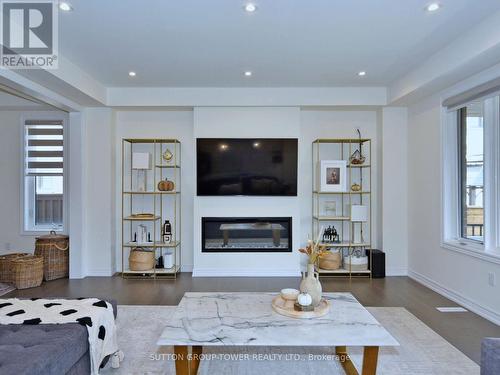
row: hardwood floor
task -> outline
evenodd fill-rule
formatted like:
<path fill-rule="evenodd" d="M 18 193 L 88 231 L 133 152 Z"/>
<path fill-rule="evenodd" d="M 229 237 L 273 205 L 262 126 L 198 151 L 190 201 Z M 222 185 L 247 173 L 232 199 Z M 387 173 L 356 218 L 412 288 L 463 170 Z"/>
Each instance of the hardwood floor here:
<path fill-rule="evenodd" d="M 440 313 L 435 307 L 458 305 L 407 277 L 389 277 L 384 279 L 321 279 L 324 292 L 349 291 L 365 306 L 391 307 L 404 307 L 478 364 L 480 360 L 480 345 L 483 337 L 500 337 L 500 327 L 471 312 L 459 313 Z M 91 277 L 79 280 L 62 279 L 44 283 L 42 287 L 12 292 L 2 297 L 63 297 L 72 298 L 90 296 L 116 299 L 118 304 L 131 305 L 177 305 L 185 291 L 209 292 L 213 291 L 268 292 L 278 291 L 285 287 L 298 287 L 299 278 L 192 278 L 190 273 L 183 273 L 175 280 L 151 280 L 123 279 L 119 277 Z"/>

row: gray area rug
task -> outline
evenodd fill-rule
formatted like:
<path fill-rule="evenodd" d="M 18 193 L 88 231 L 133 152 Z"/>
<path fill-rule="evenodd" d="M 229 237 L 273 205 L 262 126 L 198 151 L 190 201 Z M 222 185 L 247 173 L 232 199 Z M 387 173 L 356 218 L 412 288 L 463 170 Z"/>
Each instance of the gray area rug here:
<path fill-rule="evenodd" d="M 2 296 L 14 290 L 15 290 L 15 288 L 12 284 L 4 283 L 0 283 L 0 296 Z"/>
<path fill-rule="evenodd" d="M 450 344 L 404 308 L 378 308 L 367 308 L 374 316 L 399 342 L 402 346 L 391 348 L 381 348 L 377 374 L 402 375 L 400 374 L 440 375 L 444 374 L 465 375 L 479 374 L 479 366 Z M 208 348 L 203 352 L 210 358 L 201 362 L 199 375 L 240 375 L 264 374 L 269 375 L 344 374 L 340 364 L 328 357 L 334 354 L 332 348 L 274 348 L 259 347 L 255 348 Z M 175 374 L 172 347 L 157 347 L 156 342 L 164 326 L 168 321 L 175 308 L 171 306 L 118 306 L 118 339 L 120 348 L 125 352 L 125 359 L 120 369 L 107 368 L 100 372 L 108 375 L 137 374 L 166 375 Z M 361 369 L 362 348 L 348 348 L 356 368 Z"/>

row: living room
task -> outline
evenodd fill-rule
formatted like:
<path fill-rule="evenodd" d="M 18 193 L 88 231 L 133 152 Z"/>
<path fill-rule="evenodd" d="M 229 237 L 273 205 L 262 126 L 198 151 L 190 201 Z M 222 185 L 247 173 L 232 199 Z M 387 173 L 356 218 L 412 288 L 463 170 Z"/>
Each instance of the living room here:
<path fill-rule="evenodd" d="M 0 79 L 1 160 L 0 233 L 0 362 L 6 374 L 137 374 L 335 373 L 392 374 L 500 374 L 500 202 L 500 4 L 493 0 L 347 2 L 313 1 L 305 4 L 271 1 L 160 2 L 76 0 L 31 2 L 2 1 L 3 25 Z"/>

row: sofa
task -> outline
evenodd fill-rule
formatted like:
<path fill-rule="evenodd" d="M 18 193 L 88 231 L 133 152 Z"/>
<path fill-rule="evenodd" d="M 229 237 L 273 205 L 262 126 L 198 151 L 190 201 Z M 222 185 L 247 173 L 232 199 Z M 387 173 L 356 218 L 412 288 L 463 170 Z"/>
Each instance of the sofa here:
<path fill-rule="evenodd" d="M 496 375 L 500 374 L 500 338 L 485 338 L 482 343 L 481 352 L 481 375 Z"/>
<path fill-rule="evenodd" d="M 0 375 L 60 375 L 64 374 L 77 375 L 90 374 L 90 360 L 87 328 L 77 323 L 64 324 L 16 325 L 0 325 Z M 117 315 L 117 308 L 116 301 L 106 300 L 112 304 L 115 319 Z"/>

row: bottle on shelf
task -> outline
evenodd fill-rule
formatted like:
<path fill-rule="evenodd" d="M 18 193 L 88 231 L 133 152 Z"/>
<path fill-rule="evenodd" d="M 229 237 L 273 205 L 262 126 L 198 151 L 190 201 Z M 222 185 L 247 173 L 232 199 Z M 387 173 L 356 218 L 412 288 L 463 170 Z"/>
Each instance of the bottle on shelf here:
<path fill-rule="evenodd" d="M 138 230 L 137 243 L 142 244 L 148 243 L 148 231 L 146 225 L 143 224 L 139 224 L 137 228 Z"/>
<path fill-rule="evenodd" d="M 171 222 L 170 224 L 169 220 L 165 220 L 164 224 L 163 225 L 163 238 L 162 238 L 164 243 L 170 243 L 172 239 L 172 233 Z"/>
<path fill-rule="evenodd" d="M 156 268 L 164 268 L 164 264 L 163 255 L 160 255 L 157 261 Z"/>

